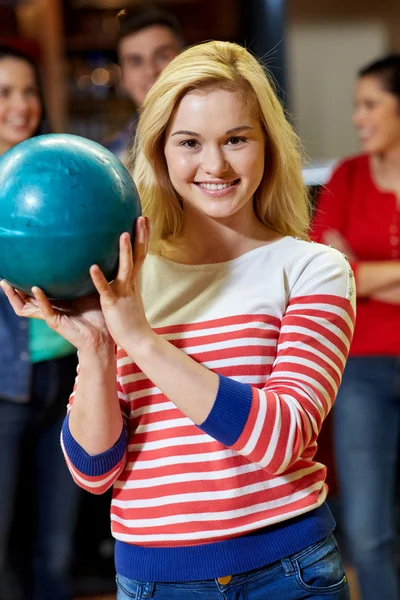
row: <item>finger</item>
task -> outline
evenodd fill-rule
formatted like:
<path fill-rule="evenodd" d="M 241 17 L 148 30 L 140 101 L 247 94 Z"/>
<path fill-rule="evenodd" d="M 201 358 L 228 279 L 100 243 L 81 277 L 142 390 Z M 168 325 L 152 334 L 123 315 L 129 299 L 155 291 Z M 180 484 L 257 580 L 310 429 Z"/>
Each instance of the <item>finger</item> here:
<path fill-rule="evenodd" d="M 93 265 L 90 269 L 90 274 L 94 285 L 96 289 L 99 294 L 103 299 L 114 300 L 114 295 L 111 287 L 98 265 Z"/>
<path fill-rule="evenodd" d="M 19 295 L 21 299 L 25 302 L 31 299 L 32 298 L 20 290 L 16 289 L 15 288 L 15 292 Z"/>
<path fill-rule="evenodd" d="M 151 226 L 149 217 L 145 217 L 146 227 L 147 238 L 146 243 L 146 255 L 148 254 L 149 250 L 151 234 Z"/>
<path fill-rule="evenodd" d="M 133 259 L 134 263 L 133 273 L 133 277 L 136 278 L 142 267 L 144 261 L 147 254 L 147 247 L 148 243 L 147 238 L 147 228 L 146 221 L 144 217 L 140 217 L 137 221 L 136 227 L 135 242 Z"/>
<path fill-rule="evenodd" d="M 6 281 L 2 280 L 0 283 L 1 286 L 15 313 L 19 316 L 25 305 L 25 303 L 21 297 L 13 287 L 9 285 Z"/>
<path fill-rule="evenodd" d="M 119 256 L 119 262 L 118 273 L 116 279 L 120 281 L 124 281 L 128 280 L 131 276 L 134 262 L 133 257 L 133 253 L 131 241 L 129 233 L 125 232 L 120 236 L 119 247 L 120 251 Z"/>
<path fill-rule="evenodd" d="M 44 319 L 49 326 L 54 329 L 57 327 L 58 320 L 58 316 L 56 311 L 48 299 L 45 293 L 39 287 L 35 286 L 31 288 L 33 295 L 37 303 L 39 309 Z"/>

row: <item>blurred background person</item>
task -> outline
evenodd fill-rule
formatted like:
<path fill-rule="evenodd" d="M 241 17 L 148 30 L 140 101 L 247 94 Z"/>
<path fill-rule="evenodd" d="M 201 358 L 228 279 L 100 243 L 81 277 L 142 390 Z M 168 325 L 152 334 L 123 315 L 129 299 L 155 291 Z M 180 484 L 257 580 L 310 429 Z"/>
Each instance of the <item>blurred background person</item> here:
<path fill-rule="evenodd" d="M 0 600 L 17 600 L 24 598 L 31 600 L 71 600 L 69 570 L 75 521 L 80 495 L 70 477 L 60 449 L 59 434 L 76 371 L 76 353 L 73 347 L 47 327 L 45 323 L 16 317 L 3 293 L 0 293 L 0 591 Z M 29 138 L 45 131 L 46 116 L 37 67 L 29 56 L 18 50 L 0 45 L 0 154 Z M 16 573 L 12 569 L 10 563 L 10 547 L 16 550 Z"/>
<path fill-rule="evenodd" d="M 319 198 L 314 222 L 313 235 L 315 240 L 332 245 L 349 255 L 355 274 L 358 294 L 356 328 L 349 358 L 333 412 L 335 456 L 339 480 L 343 530 L 348 541 L 352 561 L 357 571 L 362 600 L 398 600 L 400 596 L 395 561 L 396 520 L 395 515 L 396 473 L 400 436 L 400 121 L 400 55 L 390 55 L 361 69 L 355 87 L 355 106 L 353 120 L 363 148 L 363 153 L 345 160 L 338 166 Z"/>
<path fill-rule="evenodd" d="M 128 147 L 133 141 L 136 131 L 138 117 L 147 93 L 162 71 L 182 49 L 184 45 L 183 36 L 180 26 L 174 15 L 154 6 L 142 6 L 121 11 L 118 16 L 119 24 L 117 43 L 118 58 L 121 69 L 121 80 L 120 85 L 132 100 L 135 109 L 132 118 L 123 129 L 110 139 L 105 141 L 104 145 L 122 160 Z"/>

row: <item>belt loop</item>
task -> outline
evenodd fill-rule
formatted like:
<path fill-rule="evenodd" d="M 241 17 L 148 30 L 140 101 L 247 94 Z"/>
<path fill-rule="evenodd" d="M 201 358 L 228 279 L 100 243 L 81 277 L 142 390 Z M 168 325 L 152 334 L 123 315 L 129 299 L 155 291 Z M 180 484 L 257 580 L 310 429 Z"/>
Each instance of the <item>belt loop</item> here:
<path fill-rule="evenodd" d="M 142 594 L 141 598 L 145 599 L 148 598 L 152 598 L 154 593 L 155 586 L 155 582 L 147 582 L 143 584 L 142 585 Z"/>
<path fill-rule="evenodd" d="M 285 558 L 281 560 L 281 564 L 284 570 L 285 574 L 286 575 L 290 575 L 294 573 L 295 571 L 294 567 L 291 560 L 289 558 Z"/>

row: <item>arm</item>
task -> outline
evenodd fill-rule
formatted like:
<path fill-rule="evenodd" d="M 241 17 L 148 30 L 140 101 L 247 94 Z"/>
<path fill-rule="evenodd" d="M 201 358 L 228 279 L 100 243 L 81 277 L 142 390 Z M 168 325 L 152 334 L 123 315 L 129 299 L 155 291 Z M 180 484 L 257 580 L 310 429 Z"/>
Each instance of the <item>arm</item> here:
<path fill-rule="evenodd" d="M 61 442 L 67 465 L 75 482 L 81 487 L 94 494 L 101 494 L 111 487 L 125 466 L 127 445 L 126 424 L 122 422 L 126 400 L 116 379 L 116 367 L 114 349 L 114 343 L 99 350 L 95 356 L 81 353 L 77 380 L 69 403 L 67 416 L 62 429 Z"/>
<path fill-rule="evenodd" d="M 113 446 L 120 436 L 123 424 L 120 406 L 118 401 L 114 344 L 105 345 L 95 353 L 79 352 L 79 374 L 69 412 L 69 429 L 76 442 L 90 455 L 100 454 Z"/>
<path fill-rule="evenodd" d="M 349 256 L 356 280 L 358 297 L 374 297 L 382 292 L 387 292 L 387 288 L 400 284 L 400 261 L 361 261 L 357 259 L 346 238 L 345 217 L 348 203 L 351 199 L 351 176 L 348 163 L 344 162 L 336 169 L 327 185 L 322 190 L 318 199 L 312 226 L 311 236 L 314 240 L 334 247 Z"/>
<path fill-rule="evenodd" d="M 152 382 L 186 415 L 204 431 L 225 445 L 240 453 L 272 474 L 285 472 L 315 441 L 325 416 L 329 411 L 336 395 L 347 356 L 354 326 L 354 294 L 349 295 L 350 283 L 349 267 L 342 255 L 334 250 L 324 249 L 304 268 L 299 269 L 298 280 L 292 287 L 293 296 L 282 321 L 277 355 L 271 377 L 263 390 L 213 373 L 163 338 L 139 328 L 140 336 L 133 330 L 120 341 L 125 351 Z"/>
<path fill-rule="evenodd" d="M 400 285 L 400 261 L 358 261 L 352 249 L 345 238 L 338 231 L 332 230 L 326 230 L 322 236 L 324 243 L 331 245 L 336 249 L 348 256 L 355 273 L 358 297 L 369 297 L 386 302 L 393 303 L 398 303 L 398 291 L 397 289 Z M 393 298 L 394 302 L 390 299 Z"/>
<path fill-rule="evenodd" d="M 358 261 L 356 281 L 357 281 L 357 293 L 359 297 L 371 297 L 377 300 L 384 298 L 389 298 L 391 293 L 391 289 L 400 286 L 400 261 Z M 388 299 L 383 301 L 391 302 Z"/>

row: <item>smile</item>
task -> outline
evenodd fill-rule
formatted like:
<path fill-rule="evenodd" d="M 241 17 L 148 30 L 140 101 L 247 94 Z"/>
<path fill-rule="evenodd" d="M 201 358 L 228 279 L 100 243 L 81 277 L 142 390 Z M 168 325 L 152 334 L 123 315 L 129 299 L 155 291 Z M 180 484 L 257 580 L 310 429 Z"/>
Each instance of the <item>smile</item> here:
<path fill-rule="evenodd" d="M 205 189 L 212 191 L 224 190 L 235 185 L 240 181 L 238 180 L 237 180 L 225 183 L 196 183 L 196 185 Z"/>

